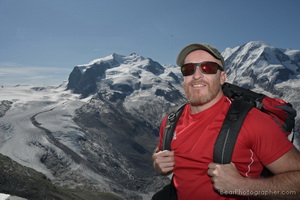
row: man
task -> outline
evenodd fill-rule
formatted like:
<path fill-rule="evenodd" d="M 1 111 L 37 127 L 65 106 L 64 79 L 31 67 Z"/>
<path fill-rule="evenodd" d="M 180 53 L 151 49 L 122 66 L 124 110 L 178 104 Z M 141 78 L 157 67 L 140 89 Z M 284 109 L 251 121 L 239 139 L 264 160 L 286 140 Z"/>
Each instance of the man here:
<path fill-rule="evenodd" d="M 171 144 L 172 151 L 161 151 L 164 126 L 167 118 L 163 120 L 160 131 L 160 141 L 153 155 L 153 164 L 156 171 L 163 175 L 167 175 L 173 172 L 173 182 L 177 192 L 178 200 L 225 199 L 254 199 L 258 197 L 273 199 L 279 198 L 286 199 L 300 199 L 300 153 L 286 137 L 278 126 L 270 116 L 256 109 L 252 109 L 248 114 L 240 131 L 233 154 L 231 164 L 224 165 L 213 163 L 213 147 L 231 102 L 223 93 L 221 87 L 227 78 L 224 69 L 224 59 L 217 49 L 207 44 L 191 44 L 182 49 L 177 58 L 177 63 L 181 68 L 184 79 L 183 85 L 185 94 L 189 102 L 185 108 L 177 124 Z M 274 175 L 270 178 L 259 178 L 264 167 L 268 168 Z"/>

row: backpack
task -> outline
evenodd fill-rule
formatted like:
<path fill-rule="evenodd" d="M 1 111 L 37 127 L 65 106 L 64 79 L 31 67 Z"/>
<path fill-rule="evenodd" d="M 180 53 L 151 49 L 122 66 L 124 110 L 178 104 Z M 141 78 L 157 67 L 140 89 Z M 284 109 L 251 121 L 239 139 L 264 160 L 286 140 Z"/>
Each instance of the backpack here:
<path fill-rule="evenodd" d="M 247 89 L 226 82 L 222 87 L 224 95 L 233 100 L 226 115 L 222 126 L 214 146 L 214 150 L 213 159 L 215 163 L 226 164 L 230 164 L 237 137 L 242 126 L 244 120 L 250 110 L 254 107 L 267 114 L 271 115 L 275 122 L 279 124 L 284 134 L 287 136 L 291 134 L 295 124 L 296 111 L 291 104 L 279 99 L 269 97 L 263 94 L 257 93 Z M 176 125 L 183 111 L 186 104 L 185 103 L 168 115 L 164 132 L 162 147 L 162 150 L 171 150 L 171 143 Z"/>

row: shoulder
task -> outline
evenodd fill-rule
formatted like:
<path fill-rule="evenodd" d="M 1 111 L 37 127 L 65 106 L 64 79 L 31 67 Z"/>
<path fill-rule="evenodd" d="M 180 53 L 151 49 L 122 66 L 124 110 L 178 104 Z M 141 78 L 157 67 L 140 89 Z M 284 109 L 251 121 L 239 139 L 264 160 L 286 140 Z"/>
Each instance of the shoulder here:
<path fill-rule="evenodd" d="M 256 108 L 254 108 L 250 110 L 245 119 L 241 130 L 247 138 L 253 140 L 251 141 L 255 141 L 265 139 L 272 139 L 272 137 L 274 141 L 276 139 L 280 140 L 283 139 L 287 139 L 286 136 L 285 132 L 281 129 L 281 125 L 278 123 L 276 121 L 272 116 L 268 114 L 263 112 Z"/>
<path fill-rule="evenodd" d="M 273 118 L 269 115 L 255 108 L 253 108 L 248 114 L 244 122 L 243 126 L 241 130 L 241 135 L 240 139 L 251 149 L 252 149 L 259 158 L 264 165 L 268 164 L 274 161 L 291 149 L 293 145 L 288 139 L 284 132 L 281 128 L 279 124 L 275 122 Z"/>
<path fill-rule="evenodd" d="M 240 133 L 241 137 L 245 143 L 246 143 L 250 146 L 248 147 L 253 147 L 263 145 L 267 145 L 267 146 L 271 145 L 271 140 L 273 144 L 277 143 L 280 147 L 281 140 L 283 144 L 287 143 L 284 141 L 289 141 L 286 135 L 286 134 L 281 128 L 280 124 L 276 123 L 276 120 L 273 119 L 272 116 L 268 115 L 268 114 L 261 111 L 256 108 L 252 108 L 249 112 L 244 121 Z"/>

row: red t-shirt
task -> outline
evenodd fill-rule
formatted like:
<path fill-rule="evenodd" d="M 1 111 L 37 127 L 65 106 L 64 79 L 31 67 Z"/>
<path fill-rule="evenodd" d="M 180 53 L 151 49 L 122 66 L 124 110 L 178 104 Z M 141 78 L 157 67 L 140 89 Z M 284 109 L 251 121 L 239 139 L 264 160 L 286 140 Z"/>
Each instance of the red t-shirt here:
<path fill-rule="evenodd" d="M 208 164 L 213 162 L 213 154 L 214 144 L 218 135 L 224 119 L 231 103 L 224 95 L 217 103 L 208 109 L 196 114 L 191 114 L 189 103 L 185 108 L 177 124 L 172 142 L 171 147 L 174 152 L 175 166 L 173 171 L 174 175 L 174 184 L 177 190 L 178 200 L 192 200 L 207 199 L 211 200 L 218 199 L 244 199 L 241 197 L 231 198 L 228 196 L 222 196 L 214 190 L 211 180 L 207 173 L 208 169 Z M 263 113 L 256 109 L 252 109 L 248 114 L 238 136 L 232 158 L 232 162 L 234 163 L 241 175 L 252 178 L 260 176 L 264 165 L 268 165 L 279 158 L 291 149 L 293 145 L 282 132 L 280 128 L 269 115 Z M 166 118 L 164 118 L 160 131 L 160 137 L 159 148 L 161 150 L 163 134 Z"/>

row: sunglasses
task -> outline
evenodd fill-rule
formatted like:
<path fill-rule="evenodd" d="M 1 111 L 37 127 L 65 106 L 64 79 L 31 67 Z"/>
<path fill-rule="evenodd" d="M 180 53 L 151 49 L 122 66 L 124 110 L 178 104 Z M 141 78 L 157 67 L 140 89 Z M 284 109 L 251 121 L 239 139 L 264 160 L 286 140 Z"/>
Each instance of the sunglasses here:
<path fill-rule="evenodd" d="M 201 73 L 206 74 L 216 74 L 218 70 L 224 71 L 224 69 L 218 64 L 214 62 L 204 61 L 206 62 L 196 63 L 188 63 L 181 66 L 181 71 L 184 77 L 185 76 L 189 76 L 194 74 L 196 70 L 196 66 L 197 68 L 199 65 Z"/>

